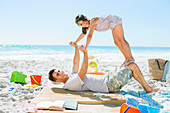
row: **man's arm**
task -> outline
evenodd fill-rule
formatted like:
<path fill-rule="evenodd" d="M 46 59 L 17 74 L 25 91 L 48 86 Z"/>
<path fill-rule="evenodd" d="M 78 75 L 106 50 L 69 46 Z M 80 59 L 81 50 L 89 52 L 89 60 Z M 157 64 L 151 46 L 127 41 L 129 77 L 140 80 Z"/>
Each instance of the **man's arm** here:
<path fill-rule="evenodd" d="M 81 79 L 82 80 L 83 80 L 87 72 L 88 66 L 88 55 L 87 51 L 83 45 L 82 44 L 79 48 L 84 54 L 84 58 L 82 63 L 81 68 L 78 74 Z"/>
<path fill-rule="evenodd" d="M 74 42 L 77 43 L 83 38 L 84 38 L 85 34 L 81 33 L 77 40 Z"/>
<path fill-rule="evenodd" d="M 75 47 L 75 53 L 73 61 L 73 66 L 72 70 L 78 73 L 79 69 L 79 64 L 80 58 L 78 46 L 75 42 L 70 42 L 69 45 Z"/>

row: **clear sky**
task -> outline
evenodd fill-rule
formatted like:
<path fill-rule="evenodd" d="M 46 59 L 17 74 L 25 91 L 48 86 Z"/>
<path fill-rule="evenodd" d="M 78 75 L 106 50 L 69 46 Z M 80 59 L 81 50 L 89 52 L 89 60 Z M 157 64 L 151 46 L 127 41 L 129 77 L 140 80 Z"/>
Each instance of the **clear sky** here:
<path fill-rule="evenodd" d="M 170 0 L 0 0 L 0 44 L 29 44 L 62 45 L 66 45 L 70 41 L 75 41 L 81 32 L 81 28 L 76 25 L 74 21 L 75 17 L 79 14 L 83 14 L 90 18 L 103 15 L 110 14 L 114 14 L 119 16 L 122 18 L 125 37 L 125 39 L 129 42 L 130 46 L 145 46 L 170 47 Z M 112 34 L 110 30 L 106 32 L 99 32 L 95 31 L 92 38 L 90 45 L 96 45 L 115 46 L 113 40 Z M 86 40 L 86 36 L 80 43 L 81 44 L 85 44 Z"/>

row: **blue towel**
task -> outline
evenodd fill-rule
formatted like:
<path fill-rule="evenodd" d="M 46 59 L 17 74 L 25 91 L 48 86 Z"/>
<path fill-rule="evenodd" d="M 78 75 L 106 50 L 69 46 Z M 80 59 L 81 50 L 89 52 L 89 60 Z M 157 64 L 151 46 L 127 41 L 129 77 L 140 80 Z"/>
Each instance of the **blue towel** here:
<path fill-rule="evenodd" d="M 162 108 L 164 107 L 159 103 L 152 99 L 152 97 L 156 94 L 154 93 L 150 93 L 148 94 L 144 91 L 138 91 L 138 92 L 130 90 L 125 90 L 127 91 L 123 91 L 122 94 L 123 95 L 127 95 L 128 94 L 138 98 L 144 99 L 142 100 L 147 101 L 149 106 L 161 109 Z M 128 98 L 127 101 L 128 102 L 130 102 L 127 104 L 130 104 L 135 107 L 140 103 L 136 101 L 138 100 L 134 101 L 132 98 Z M 146 104 L 145 102 L 144 104 Z"/>

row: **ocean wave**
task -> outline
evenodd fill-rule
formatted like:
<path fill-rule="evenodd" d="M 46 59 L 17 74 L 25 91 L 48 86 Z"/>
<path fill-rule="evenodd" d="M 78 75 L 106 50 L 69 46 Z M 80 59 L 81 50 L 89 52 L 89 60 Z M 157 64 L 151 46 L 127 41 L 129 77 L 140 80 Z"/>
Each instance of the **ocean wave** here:
<path fill-rule="evenodd" d="M 74 48 L 69 46 L 48 45 L 5 45 L 1 45 L 0 48 L 0 59 L 4 59 L 19 60 L 23 60 L 27 59 L 28 60 L 59 60 L 64 61 L 62 60 L 67 60 L 69 61 L 73 59 L 74 55 Z M 103 46 L 105 47 L 95 46 L 90 46 L 88 49 L 88 54 L 96 56 L 101 62 L 112 62 L 119 61 L 123 62 L 124 61 L 124 57 L 123 55 L 117 47 L 109 47 Z M 141 62 L 150 58 L 161 58 L 169 60 L 170 58 L 170 48 L 162 48 L 142 47 L 132 47 L 132 54 L 136 61 L 141 61 Z M 82 55 L 82 52 L 79 53 Z"/>
<path fill-rule="evenodd" d="M 8 55 L 0 56 L 0 60 L 49 60 L 66 61 L 72 61 L 74 57 L 74 53 L 70 54 L 64 54 L 60 53 L 62 54 L 54 54 L 44 55 L 46 54 L 38 55 Z M 103 54 L 90 54 L 96 56 L 100 63 L 101 62 L 122 62 L 124 61 L 124 57 L 121 53 L 117 54 L 110 53 L 107 53 Z M 169 54 L 165 53 L 163 54 L 133 54 L 133 58 L 134 57 L 136 62 L 142 62 L 146 61 L 145 62 L 149 59 L 154 58 L 160 58 L 168 60 L 170 60 L 170 52 Z M 82 63 L 83 56 L 82 52 L 80 55 L 81 61 Z"/>

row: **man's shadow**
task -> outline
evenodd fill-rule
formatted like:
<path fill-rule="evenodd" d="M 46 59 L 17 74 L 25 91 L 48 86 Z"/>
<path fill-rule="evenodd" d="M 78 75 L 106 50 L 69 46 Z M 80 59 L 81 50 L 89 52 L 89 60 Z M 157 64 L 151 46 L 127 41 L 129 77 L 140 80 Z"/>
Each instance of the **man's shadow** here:
<path fill-rule="evenodd" d="M 89 91 L 72 91 L 61 88 L 56 87 L 52 87 L 51 90 L 52 92 L 60 95 L 61 93 L 63 97 L 59 96 L 64 99 L 69 99 L 74 100 L 78 102 L 78 104 L 101 104 L 105 106 L 112 107 L 114 107 L 118 105 L 119 106 L 124 103 L 125 103 L 125 100 L 124 100 L 122 95 L 114 93 L 100 93 Z"/>

